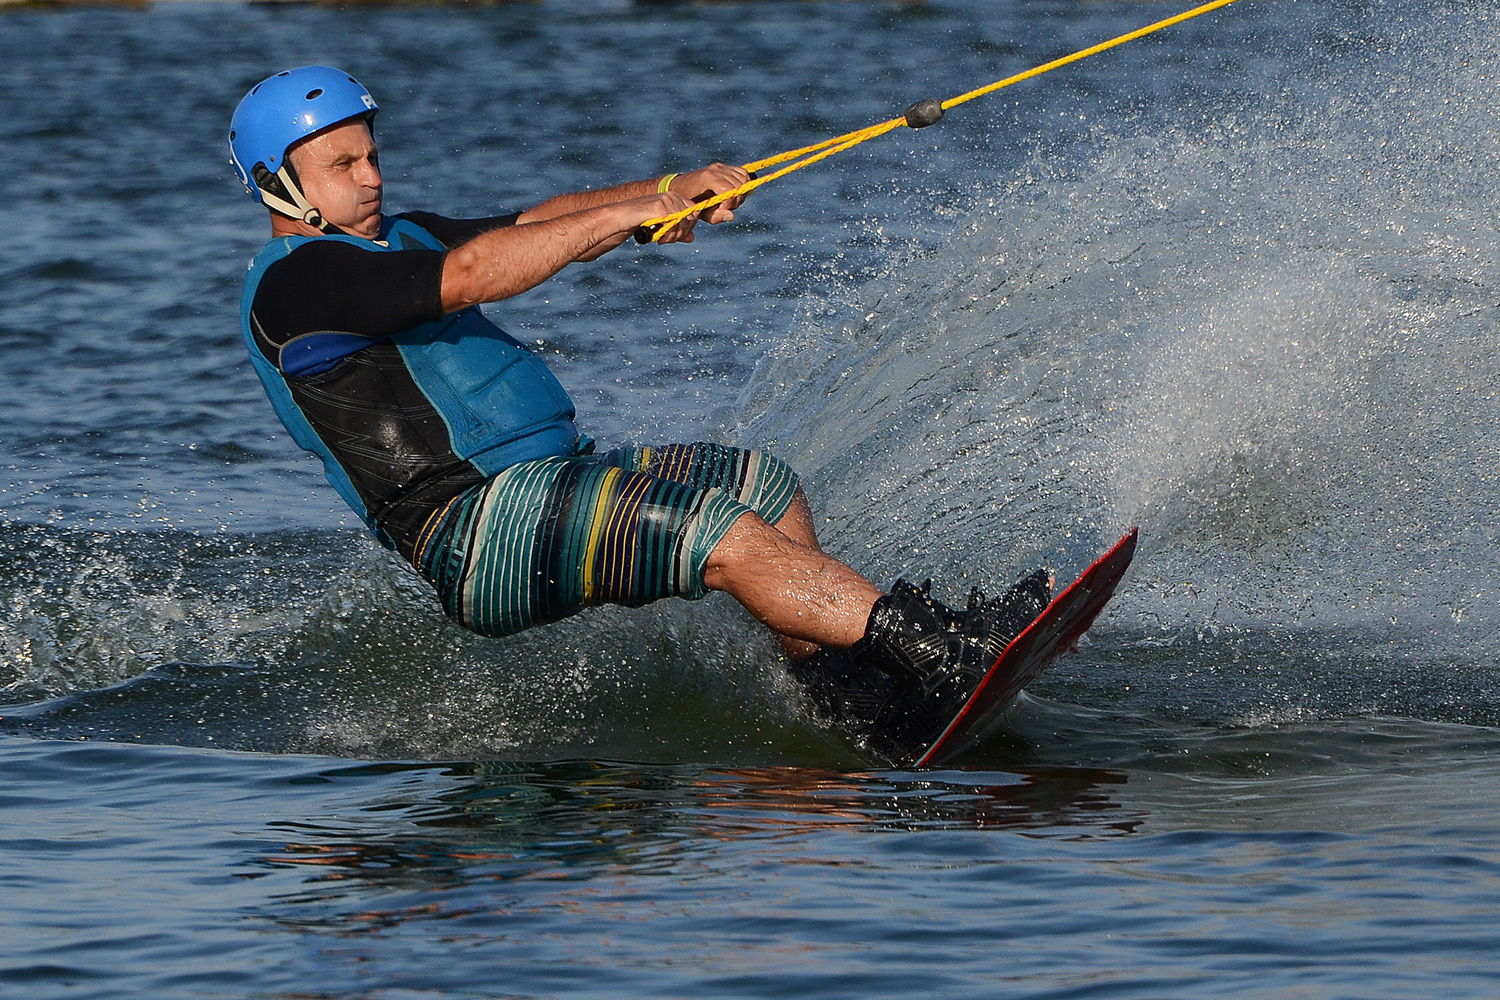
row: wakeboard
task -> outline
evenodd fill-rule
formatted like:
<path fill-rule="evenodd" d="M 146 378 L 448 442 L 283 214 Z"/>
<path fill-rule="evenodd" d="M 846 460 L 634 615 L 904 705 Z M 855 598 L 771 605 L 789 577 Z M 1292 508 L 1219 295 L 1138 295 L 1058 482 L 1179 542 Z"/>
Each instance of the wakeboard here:
<path fill-rule="evenodd" d="M 1044 610 L 1006 647 L 944 730 L 914 761 L 916 767 L 939 767 L 983 741 L 1000 723 L 1004 713 L 1022 690 L 1079 640 L 1109 601 L 1129 566 L 1136 548 L 1138 530 L 1134 528 L 1083 572 L 1075 581 L 1050 601 Z"/>

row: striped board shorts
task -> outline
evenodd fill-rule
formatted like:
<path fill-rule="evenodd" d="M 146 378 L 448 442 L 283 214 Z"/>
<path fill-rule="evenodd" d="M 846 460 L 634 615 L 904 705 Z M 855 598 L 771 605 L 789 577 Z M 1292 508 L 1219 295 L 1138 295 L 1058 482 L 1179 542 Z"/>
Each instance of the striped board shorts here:
<path fill-rule="evenodd" d="M 798 487 L 797 475 L 782 461 L 758 451 L 702 443 L 612 450 L 604 454 L 545 458 L 519 463 L 460 494 L 434 515 L 417 540 L 412 563 L 435 588 L 447 614 L 469 630 L 494 637 L 571 616 L 588 606 L 610 603 L 635 607 L 669 596 L 698 599 L 708 593 L 702 578 L 709 556 L 740 516 L 754 512 L 773 525 L 788 511 Z"/>

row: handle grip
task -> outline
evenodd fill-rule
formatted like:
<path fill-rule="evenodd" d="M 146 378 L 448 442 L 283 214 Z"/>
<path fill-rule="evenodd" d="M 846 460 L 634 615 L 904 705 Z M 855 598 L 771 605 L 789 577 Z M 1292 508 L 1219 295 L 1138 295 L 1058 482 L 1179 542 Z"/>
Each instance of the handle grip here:
<path fill-rule="evenodd" d="M 643 225 L 636 228 L 633 235 L 638 244 L 643 244 L 651 242 L 652 238 L 661 227 L 659 223 L 655 225 Z M 694 202 L 699 203 L 709 200 L 715 195 L 713 191 L 705 191 L 694 197 Z M 753 171 L 749 171 L 749 176 L 752 180 L 757 178 L 757 174 Z"/>

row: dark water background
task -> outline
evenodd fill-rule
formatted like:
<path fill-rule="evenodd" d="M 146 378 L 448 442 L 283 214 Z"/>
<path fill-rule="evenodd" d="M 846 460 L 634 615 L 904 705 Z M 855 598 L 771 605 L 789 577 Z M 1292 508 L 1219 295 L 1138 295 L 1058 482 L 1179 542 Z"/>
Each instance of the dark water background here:
<path fill-rule="evenodd" d="M 603 611 L 502 641 L 477 640 L 445 622 L 418 581 L 359 532 L 315 466 L 286 441 L 250 370 L 235 325 L 239 281 L 266 227 L 228 172 L 221 135 L 238 96 L 272 70 L 318 60 L 347 67 L 376 93 L 389 208 L 479 214 L 531 204 L 552 192 L 797 146 L 981 84 L 1176 12 L 1178 4 L 1061 0 L 667 5 L 560 1 L 490 7 L 359 8 L 173 3 L 137 10 L 0 8 L 0 400 L 0 995 L 24 997 L 537 997 L 560 996 L 1493 997 L 1500 897 L 1500 560 L 1496 550 L 1500 12 L 1493 3 L 1251 0 L 956 110 L 937 128 L 896 133 L 763 189 L 736 222 L 687 247 L 624 249 L 498 307 L 496 319 L 544 352 L 579 403 L 581 425 L 606 444 L 706 437 L 773 447 L 805 473 L 829 548 L 877 578 L 932 574 L 943 594 L 1002 585 L 1040 561 L 1069 576 L 1131 523 L 1143 531 L 1136 568 L 1083 649 L 1034 686 L 1002 735 L 948 772 L 879 772 L 811 720 L 772 646 L 729 600 Z"/>

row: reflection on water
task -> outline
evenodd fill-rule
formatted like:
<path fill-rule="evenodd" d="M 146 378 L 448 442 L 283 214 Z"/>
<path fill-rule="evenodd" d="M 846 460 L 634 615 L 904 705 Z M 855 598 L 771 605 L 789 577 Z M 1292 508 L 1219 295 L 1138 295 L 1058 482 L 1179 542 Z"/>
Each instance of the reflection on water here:
<path fill-rule="evenodd" d="M 702 770 L 573 761 L 541 764 L 383 764 L 324 771 L 313 781 L 379 780 L 386 788 L 378 798 L 329 819 L 272 821 L 268 826 L 288 838 L 273 852 L 256 856 L 240 874 L 252 877 L 269 869 L 306 868 L 307 882 L 279 900 L 294 909 L 276 914 L 276 921 L 343 931 L 460 914 L 485 903 L 472 901 L 469 890 L 528 879 L 588 881 L 605 876 L 688 876 L 714 866 L 720 853 L 741 856 L 733 842 L 766 841 L 757 850 L 779 856 L 776 844 L 807 845 L 831 835 L 956 830 L 1006 830 L 1073 839 L 1118 837 L 1136 832 L 1146 814 L 1120 806 L 1110 792 L 1127 781 L 1123 772 L 1082 768 L 1048 768 L 1025 772 L 886 772 L 865 774 L 787 767 Z M 396 910 L 362 908 L 310 916 L 307 911 L 349 897 L 438 890 L 443 896 Z"/>

